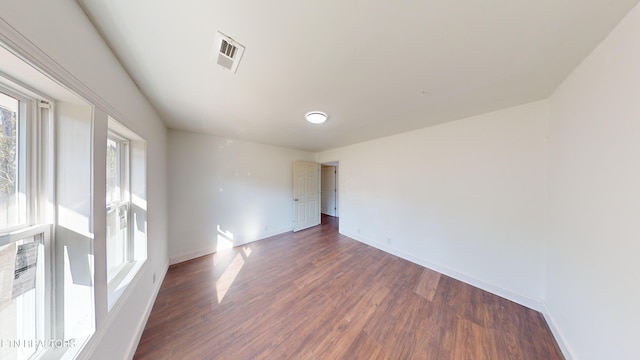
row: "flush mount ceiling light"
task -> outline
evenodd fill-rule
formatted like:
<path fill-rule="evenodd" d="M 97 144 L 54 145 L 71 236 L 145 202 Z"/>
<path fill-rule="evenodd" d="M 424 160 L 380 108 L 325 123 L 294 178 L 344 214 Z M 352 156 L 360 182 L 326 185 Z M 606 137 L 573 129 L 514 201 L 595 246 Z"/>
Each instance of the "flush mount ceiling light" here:
<path fill-rule="evenodd" d="M 315 124 L 319 124 L 323 123 L 327 120 L 328 116 L 326 113 L 318 111 L 311 111 L 313 112 L 308 112 L 305 116 L 306 120 L 311 123 Z"/>

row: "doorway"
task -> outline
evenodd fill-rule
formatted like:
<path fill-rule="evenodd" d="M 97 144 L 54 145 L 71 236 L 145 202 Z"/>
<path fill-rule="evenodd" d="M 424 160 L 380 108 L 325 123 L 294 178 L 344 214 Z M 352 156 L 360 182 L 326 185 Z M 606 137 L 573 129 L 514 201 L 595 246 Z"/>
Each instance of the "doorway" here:
<path fill-rule="evenodd" d="M 337 162 L 330 162 L 321 164 L 321 213 L 327 215 L 334 217 L 339 217 L 339 163 Z"/>

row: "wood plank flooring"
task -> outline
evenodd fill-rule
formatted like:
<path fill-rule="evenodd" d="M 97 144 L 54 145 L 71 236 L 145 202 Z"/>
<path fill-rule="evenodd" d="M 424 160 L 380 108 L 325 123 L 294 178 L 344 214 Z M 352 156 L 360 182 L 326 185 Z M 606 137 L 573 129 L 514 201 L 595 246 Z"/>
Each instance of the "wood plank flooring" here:
<path fill-rule="evenodd" d="M 289 233 L 171 266 L 163 283 L 135 355 L 135 359 L 490 359 L 564 359 L 541 314 L 502 298 L 363 244 L 337 233 L 337 219 L 325 216 L 321 226 L 296 233 Z"/>

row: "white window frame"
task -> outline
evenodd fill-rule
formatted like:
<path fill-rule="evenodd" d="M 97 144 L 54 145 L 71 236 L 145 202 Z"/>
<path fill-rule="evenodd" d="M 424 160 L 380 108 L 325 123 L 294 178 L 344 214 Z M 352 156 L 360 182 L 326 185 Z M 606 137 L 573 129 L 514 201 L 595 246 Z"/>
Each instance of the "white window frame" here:
<path fill-rule="evenodd" d="M 120 166 L 126 166 L 127 173 L 125 197 L 122 199 L 127 202 L 127 229 L 128 241 L 127 245 L 128 259 L 110 274 L 107 264 L 108 286 L 108 310 L 111 311 L 128 286 L 146 261 L 146 250 L 147 244 L 146 231 L 142 234 L 137 234 L 135 222 L 141 220 L 135 218 L 136 207 L 141 206 L 135 196 L 134 181 L 140 186 L 140 182 L 144 183 L 143 187 L 146 193 L 146 141 L 134 132 L 110 116 L 108 116 L 108 138 L 112 137 L 127 142 L 126 161 Z M 146 214 L 146 200 L 144 202 L 142 211 Z M 107 218 L 111 207 L 107 206 Z M 121 202 L 114 206 L 124 206 Z M 109 254 L 107 249 L 107 259 Z"/>
<path fill-rule="evenodd" d="M 18 171 L 24 171 L 25 183 L 25 208 L 24 221 L 18 224 L 1 229 L 0 231 L 11 232 L 23 228 L 28 227 L 30 221 L 36 216 L 33 212 L 34 207 L 33 202 L 34 196 L 31 176 L 33 169 L 32 163 L 33 145 L 32 133 L 35 121 L 33 118 L 35 113 L 34 108 L 36 101 L 32 98 L 22 94 L 8 87 L 0 85 L 0 92 L 19 101 L 19 117 L 16 121 L 16 129 L 18 136 L 22 138 L 17 146 L 22 147 L 22 141 L 24 142 L 24 164 L 22 164 L 25 168 Z M 23 132 L 27 133 L 23 137 Z"/>
<path fill-rule="evenodd" d="M 30 89 L 5 75 L 0 74 L 0 92 L 18 100 L 21 111 L 16 126 L 17 134 L 24 142 L 24 155 L 25 197 L 25 219 L 22 223 L 0 229 L 0 247 L 32 238 L 34 242 L 39 243 L 38 258 L 36 285 L 36 302 L 34 318 L 36 325 L 36 339 L 24 339 L 28 340 L 46 340 L 55 338 L 57 333 L 57 321 L 54 309 L 55 302 L 53 238 L 53 224 L 47 220 L 53 218 L 48 202 L 52 196 L 54 174 L 47 171 L 54 147 L 51 135 L 54 103 Z M 36 348 L 30 359 L 41 358 L 46 352 L 48 348 Z M 19 152 L 23 145 L 19 144 Z"/>
<path fill-rule="evenodd" d="M 113 268 L 109 268 L 109 263 L 107 270 L 108 282 L 111 283 L 117 276 L 124 271 L 132 260 L 132 241 L 130 211 L 131 207 L 130 180 L 130 161 L 129 140 L 114 131 L 108 130 L 108 139 L 115 141 L 119 144 L 118 161 L 119 168 L 120 196 L 118 201 L 107 203 L 107 217 L 112 213 L 124 210 L 126 218 L 125 217 L 126 226 L 124 250 L 124 261 Z M 107 259 L 109 259 L 109 254 L 107 249 Z M 106 248 L 109 249 L 109 243 Z M 106 240 L 109 241 L 109 236 Z"/>

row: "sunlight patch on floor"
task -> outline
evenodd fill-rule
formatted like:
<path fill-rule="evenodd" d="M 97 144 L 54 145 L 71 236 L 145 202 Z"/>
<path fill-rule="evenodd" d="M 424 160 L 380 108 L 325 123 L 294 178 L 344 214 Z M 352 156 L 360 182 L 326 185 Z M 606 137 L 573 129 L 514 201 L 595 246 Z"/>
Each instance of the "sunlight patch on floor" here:
<path fill-rule="evenodd" d="M 236 255 L 224 272 L 216 282 L 216 290 L 217 294 L 218 304 L 220 304 L 226 295 L 245 263 L 244 257 L 249 257 L 252 252 L 251 248 L 248 246 L 244 246 L 241 253 L 237 253 Z"/>

